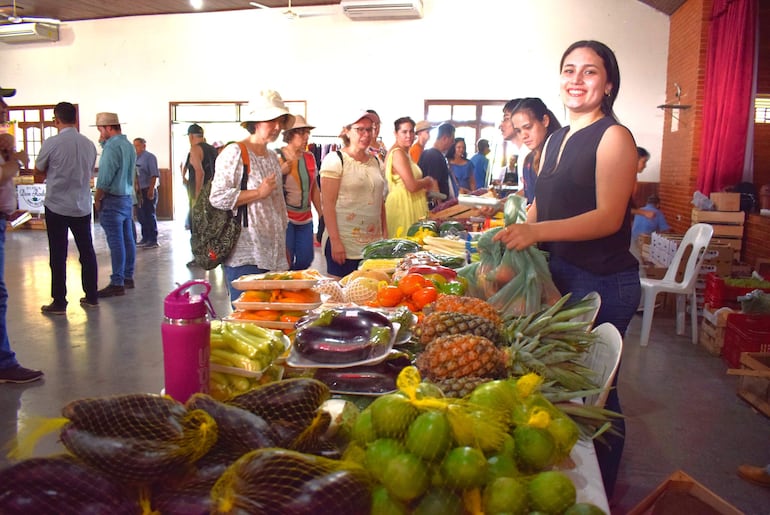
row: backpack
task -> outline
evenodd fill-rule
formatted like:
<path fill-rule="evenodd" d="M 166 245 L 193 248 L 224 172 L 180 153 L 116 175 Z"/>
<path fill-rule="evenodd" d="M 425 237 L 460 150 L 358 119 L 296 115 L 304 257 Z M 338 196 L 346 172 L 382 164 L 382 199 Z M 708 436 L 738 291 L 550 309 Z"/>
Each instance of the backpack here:
<path fill-rule="evenodd" d="M 238 208 L 237 215 L 234 216 L 231 210 L 222 210 L 212 206 L 209 199 L 212 181 L 206 181 L 203 185 L 191 211 L 192 224 L 191 237 L 191 247 L 194 260 L 198 265 L 207 270 L 213 269 L 227 259 L 233 251 L 240 235 L 241 227 L 248 227 L 247 205 L 243 205 Z M 240 190 L 245 190 L 249 174 L 248 151 L 243 143 L 239 143 L 243 162 L 243 173 L 240 186 Z"/>

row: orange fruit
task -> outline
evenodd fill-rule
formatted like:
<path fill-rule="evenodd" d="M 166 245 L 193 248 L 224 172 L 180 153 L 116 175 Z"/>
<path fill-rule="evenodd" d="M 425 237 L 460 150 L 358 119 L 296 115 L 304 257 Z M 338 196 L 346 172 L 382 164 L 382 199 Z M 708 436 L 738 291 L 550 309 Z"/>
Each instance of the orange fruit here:
<path fill-rule="evenodd" d="M 384 307 L 393 307 L 399 304 L 403 298 L 403 294 L 398 286 L 389 285 L 379 288 L 377 295 L 377 300 L 380 305 Z"/>
<path fill-rule="evenodd" d="M 430 284 L 432 284 L 419 274 L 408 274 L 398 281 L 398 287 L 405 296 L 410 296 L 418 290 Z"/>

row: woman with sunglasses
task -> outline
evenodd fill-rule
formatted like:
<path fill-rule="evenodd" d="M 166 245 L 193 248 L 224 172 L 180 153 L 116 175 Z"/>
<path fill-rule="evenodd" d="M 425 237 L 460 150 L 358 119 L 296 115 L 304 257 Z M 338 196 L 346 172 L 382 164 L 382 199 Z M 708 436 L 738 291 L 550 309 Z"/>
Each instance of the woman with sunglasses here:
<path fill-rule="evenodd" d="M 373 143 L 376 119 L 374 115 L 365 111 L 359 111 L 352 115 L 340 134 L 344 147 L 339 152 L 331 152 L 323 159 L 320 170 L 321 184 L 321 201 L 325 224 L 325 230 L 322 240 L 328 275 L 342 277 L 356 270 L 362 258 L 363 247 L 367 244 L 387 237 L 387 230 L 384 200 L 385 184 L 378 160 L 369 153 L 369 148 Z"/>

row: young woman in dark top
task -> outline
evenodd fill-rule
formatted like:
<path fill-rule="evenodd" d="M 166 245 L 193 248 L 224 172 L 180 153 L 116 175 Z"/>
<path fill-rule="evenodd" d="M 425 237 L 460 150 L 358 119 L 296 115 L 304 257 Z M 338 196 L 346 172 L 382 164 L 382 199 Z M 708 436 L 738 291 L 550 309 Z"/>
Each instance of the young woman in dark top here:
<path fill-rule="evenodd" d="M 579 41 L 571 45 L 562 56 L 560 88 L 561 97 L 569 116 L 569 125 L 555 132 L 546 145 L 537 182 L 535 200 L 528 213 L 528 223 L 510 225 L 495 236 L 509 248 L 522 249 L 535 244 L 550 252 L 549 267 L 556 285 L 562 293 L 572 292 L 573 298 L 579 299 L 591 291 L 597 291 L 603 300 L 595 323 L 611 322 L 623 335 L 638 306 L 641 292 L 637 261 L 629 251 L 631 224 L 630 201 L 636 178 L 637 164 L 636 144 L 629 130 L 618 123 L 614 116 L 613 105 L 620 87 L 620 73 L 614 53 L 604 44 L 594 41 Z M 597 453 L 608 498 L 612 496 L 623 445 L 622 439 L 612 439 L 610 449 L 598 443 Z M 616 389 L 612 389 L 607 404 L 608 410 L 621 411 Z M 623 423 L 618 423 L 615 428 L 623 432 Z"/>

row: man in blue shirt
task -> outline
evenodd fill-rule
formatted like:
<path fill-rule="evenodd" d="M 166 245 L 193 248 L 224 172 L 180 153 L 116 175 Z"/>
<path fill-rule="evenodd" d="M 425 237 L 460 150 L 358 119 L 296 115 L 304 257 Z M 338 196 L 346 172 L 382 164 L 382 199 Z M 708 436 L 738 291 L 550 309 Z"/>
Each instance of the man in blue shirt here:
<path fill-rule="evenodd" d="M 669 231 L 670 227 L 659 207 L 660 202 L 659 197 L 655 195 L 650 195 L 647 200 L 647 204 L 639 210 L 640 214 L 635 214 L 632 227 L 630 252 L 641 262 L 641 250 L 639 244 L 639 236 L 646 234 L 648 235 L 656 232 L 660 233 Z"/>
<path fill-rule="evenodd" d="M 134 287 L 133 277 L 135 261 L 136 245 L 133 234 L 132 199 L 131 194 L 133 189 L 136 161 L 136 152 L 133 146 L 123 134 L 117 113 L 102 112 L 97 114 L 95 124 L 100 134 L 100 143 L 103 149 L 99 163 L 94 206 L 99 213 L 100 222 L 104 230 L 111 256 L 112 272 L 109 285 L 98 292 L 100 298 L 125 295 L 125 289 Z"/>
<path fill-rule="evenodd" d="M 137 156 L 136 163 L 138 190 L 138 202 L 137 217 L 141 227 L 142 239 L 136 247 L 151 248 L 159 248 L 156 212 L 158 200 L 156 190 L 160 176 L 156 156 L 146 150 L 146 140 L 142 138 L 134 138 L 133 143 Z"/>
<path fill-rule="evenodd" d="M 477 153 L 470 158 L 470 160 L 473 164 L 474 176 L 476 188 L 486 188 L 489 183 L 487 174 L 489 163 L 487 156 L 490 151 L 488 139 L 479 139 L 476 145 L 477 147 Z"/>
<path fill-rule="evenodd" d="M 79 302 L 85 309 L 98 307 L 97 281 L 98 269 L 97 260 L 92 241 L 91 223 L 92 209 L 91 180 L 96 159 L 96 148 L 92 141 L 77 131 L 77 109 L 70 102 L 61 102 L 54 107 L 54 124 L 59 134 L 45 139 L 35 164 L 35 176 L 46 179 L 45 212 L 50 258 L 52 303 L 41 307 L 41 312 L 49 314 L 65 314 L 67 305 L 66 266 L 68 250 L 68 232 L 72 233 L 80 255 L 81 269 L 81 280 L 85 295 Z"/>

